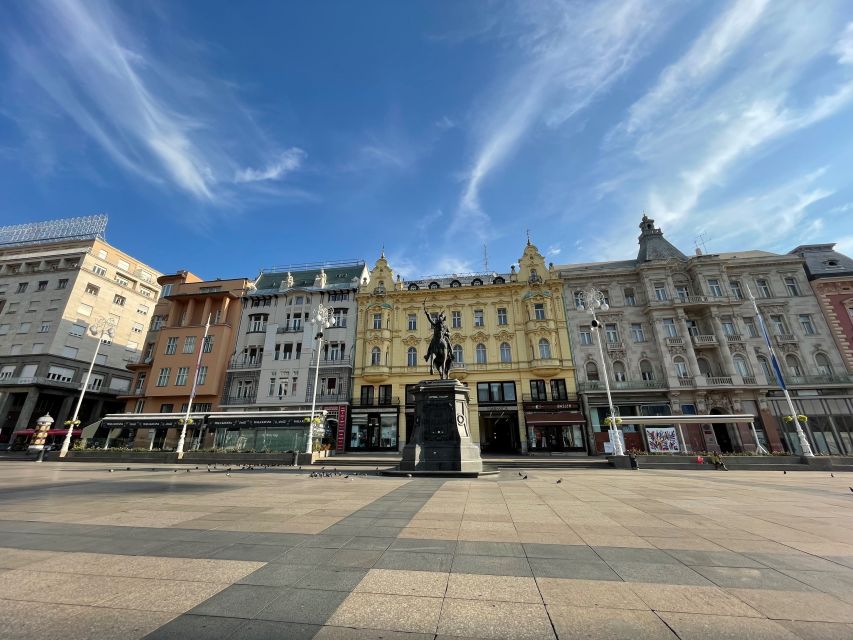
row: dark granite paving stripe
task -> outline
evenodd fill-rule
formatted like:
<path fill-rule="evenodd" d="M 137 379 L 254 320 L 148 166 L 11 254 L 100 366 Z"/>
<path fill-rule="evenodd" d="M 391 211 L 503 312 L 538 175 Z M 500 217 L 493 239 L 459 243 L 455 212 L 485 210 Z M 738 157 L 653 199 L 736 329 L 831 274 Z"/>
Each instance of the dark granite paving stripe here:
<path fill-rule="evenodd" d="M 391 546 L 400 542 L 407 549 L 407 543 L 396 537 L 444 483 L 441 479 L 405 484 L 379 498 L 316 535 L 308 536 L 298 545 L 282 547 L 283 553 L 269 560 L 266 565 L 148 635 L 146 640 L 160 640 L 178 638 L 255 638 L 282 637 L 312 639 L 366 575 L 370 568 L 378 565 Z M 445 571 L 450 569 L 451 553 L 424 553 L 433 559 L 447 557 Z M 383 518 L 393 520 L 393 525 L 382 525 Z M 415 541 L 422 547 L 435 541 Z M 245 539 L 236 544 L 251 546 Z"/>

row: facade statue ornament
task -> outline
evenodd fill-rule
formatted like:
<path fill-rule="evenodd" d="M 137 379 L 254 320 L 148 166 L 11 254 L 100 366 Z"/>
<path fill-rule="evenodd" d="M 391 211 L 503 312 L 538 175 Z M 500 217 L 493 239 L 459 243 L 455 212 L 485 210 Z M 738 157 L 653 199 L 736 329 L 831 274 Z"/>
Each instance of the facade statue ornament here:
<path fill-rule="evenodd" d="M 424 359 L 430 364 L 430 375 L 437 370 L 441 380 L 448 379 L 453 357 L 452 348 L 446 315 L 443 311 L 439 312 L 434 319 L 426 309 L 426 305 L 424 301 L 424 313 L 434 332 Z"/>

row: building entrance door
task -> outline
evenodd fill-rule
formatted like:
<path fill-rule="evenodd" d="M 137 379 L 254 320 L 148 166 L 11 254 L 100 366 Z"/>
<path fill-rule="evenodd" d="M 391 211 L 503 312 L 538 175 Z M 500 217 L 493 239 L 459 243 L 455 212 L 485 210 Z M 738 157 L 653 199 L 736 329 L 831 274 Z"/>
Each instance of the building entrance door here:
<path fill-rule="evenodd" d="M 733 448 L 731 438 L 726 424 L 714 424 L 713 427 L 715 436 L 722 453 L 729 453 L 733 452 Z"/>
<path fill-rule="evenodd" d="M 485 453 L 501 453 L 506 454 L 515 453 L 519 450 L 518 433 L 518 417 L 517 412 L 507 412 L 480 414 L 480 434 L 481 450 Z"/>

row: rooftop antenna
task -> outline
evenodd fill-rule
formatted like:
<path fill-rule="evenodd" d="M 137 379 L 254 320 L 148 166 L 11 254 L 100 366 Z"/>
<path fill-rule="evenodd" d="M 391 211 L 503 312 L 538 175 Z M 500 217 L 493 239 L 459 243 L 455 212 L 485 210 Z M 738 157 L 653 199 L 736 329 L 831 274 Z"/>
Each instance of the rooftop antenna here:
<path fill-rule="evenodd" d="M 699 251 L 700 252 L 707 255 L 708 252 L 706 244 L 707 235 L 704 231 L 697 235 L 694 241 L 695 247 L 698 255 Z"/>
<path fill-rule="evenodd" d="M 488 257 L 487 244 L 484 243 L 483 248 L 483 268 L 484 272 L 488 272 L 489 269 L 488 264 Z"/>
<path fill-rule="evenodd" d="M 530 228 L 526 229 L 527 239 L 527 245 L 531 245 Z"/>

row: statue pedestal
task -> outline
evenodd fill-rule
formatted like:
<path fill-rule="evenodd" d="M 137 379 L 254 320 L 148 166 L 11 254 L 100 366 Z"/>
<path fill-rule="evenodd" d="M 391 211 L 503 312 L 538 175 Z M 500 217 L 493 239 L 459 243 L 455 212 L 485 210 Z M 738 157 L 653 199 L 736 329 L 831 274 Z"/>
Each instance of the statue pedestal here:
<path fill-rule="evenodd" d="M 450 475 L 477 476 L 484 472 L 479 446 L 472 443 L 468 411 L 469 395 L 468 388 L 455 379 L 421 381 L 413 390 L 415 402 L 414 429 L 411 442 L 405 445 L 398 473 L 408 472 L 414 475 Z"/>

